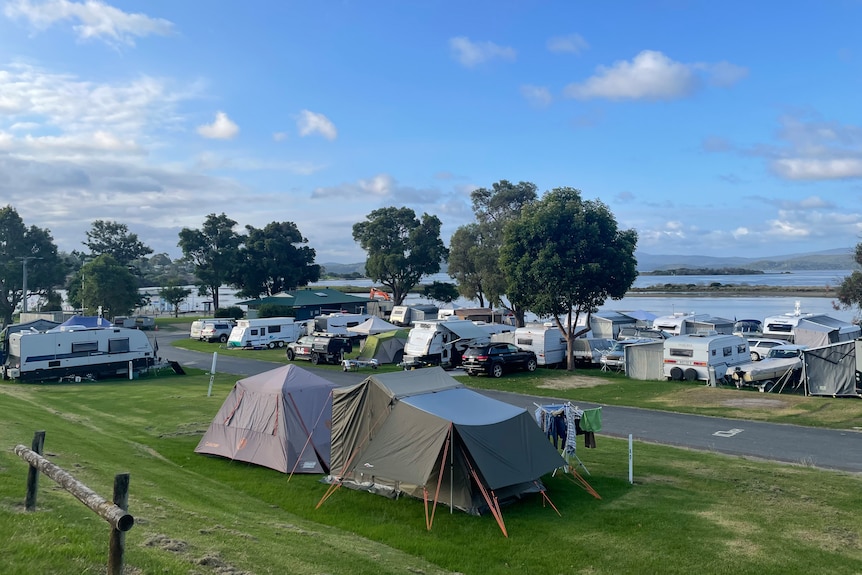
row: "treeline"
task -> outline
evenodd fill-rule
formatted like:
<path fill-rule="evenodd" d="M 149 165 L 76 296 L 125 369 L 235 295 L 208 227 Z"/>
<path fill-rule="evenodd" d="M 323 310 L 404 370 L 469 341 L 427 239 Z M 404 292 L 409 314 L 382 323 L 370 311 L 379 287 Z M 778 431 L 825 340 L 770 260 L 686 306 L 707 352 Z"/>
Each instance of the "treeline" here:
<path fill-rule="evenodd" d="M 639 275 L 648 276 L 681 276 L 704 275 L 761 275 L 765 273 L 764 271 L 755 269 L 725 267 L 719 268 L 696 268 L 682 267 L 680 268 L 664 269 L 644 272 L 640 272 Z"/>

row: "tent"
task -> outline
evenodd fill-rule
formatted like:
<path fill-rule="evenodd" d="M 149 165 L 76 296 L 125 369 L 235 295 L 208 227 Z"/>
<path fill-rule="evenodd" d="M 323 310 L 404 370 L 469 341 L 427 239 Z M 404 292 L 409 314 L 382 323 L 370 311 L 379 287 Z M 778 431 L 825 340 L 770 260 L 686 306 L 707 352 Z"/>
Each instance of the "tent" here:
<path fill-rule="evenodd" d="M 804 377 L 807 395 L 841 397 L 861 397 L 857 379 L 860 348 L 862 344 L 861 340 L 839 342 L 814 349 L 808 349 L 804 351 Z"/>
<path fill-rule="evenodd" d="M 465 387 L 439 367 L 421 369 L 372 375 L 359 384 L 334 390 L 332 412 L 332 472 L 326 480 L 332 484 L 321 503 L 340 485 L 395 497 L 404 494 L 426 500 L 426 524 L 430 528 L 427 509 L 440 503 L 477 515 L 490 510 L 505 534 L 499 504 L 517 499 L 528 493 L 540 492 L 547 498 L 541 476 L 567 464 L 543 434 L 530 414 L 525 409 L 489 398 Z"/>
<path fill-rule="evenodd" d="M 104 328 L 111 327 L 114 325 L 109 321 L 100 316 L 86 316 L 74 315 L 64 322 L 46 331 L 65 331 L 83 328 Z"/>
<path fill-rule="evenodd" d="M 358 359 L 366 361 L 372 359 L 376 359 L 380 364 L 399 363 L 403 357 L 403 351 L 409 335 L 409 330 L 405 329 L 397 329 L 374 335 L 369 335 L 366 339 L 358 357 Z"/>
<path fill-rule="evenodd" d="M 237 381 L 196 448 L 197 453 L 216 455 L 263 466 L 287 473 L 325 473 L 329 471 L 330 456 L 331 392 L 337 385 L 295 365 L 287 365 Z"/>
<path fill-rule="evenodd" d="M 392 324 L 377 316 L 372 316 L 371 318 L 355 326 L 346 328 L 348 332 L 359 335 L 370 335 L 377 334 L 399 329 L 399 326 Z"/>
<path fill-rule="evenodd" d="M 800 319 L 794 330 L 794 343 L 811 347 L 819 347 L 843 341 L 850 341 L 860 336 L 860 327 L 825 315 L 819 315 L 815 317 Z"/>

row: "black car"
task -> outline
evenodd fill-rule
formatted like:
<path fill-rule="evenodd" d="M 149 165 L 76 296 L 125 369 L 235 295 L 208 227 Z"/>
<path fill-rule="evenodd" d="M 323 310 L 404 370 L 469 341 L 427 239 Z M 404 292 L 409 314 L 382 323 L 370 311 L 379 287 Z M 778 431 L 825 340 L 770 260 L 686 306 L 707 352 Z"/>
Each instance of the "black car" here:
<path fill-rule="evenodd" d="M 343 360 L 344 355 L 352 352 L 352 341 L 347 337 L 342 337 L 331 334 L 315 334 L 299 338 L 296 342 L 289 343 L 286 350 L 286 357 L 290 361 L 297 359 L 309 359 L 312 364 L 327 363 L 338 364 Z"/>
<path fill-rule="evenodd" d="M 462 366 L 470 377 L 483 373 L 498 378 L 508 371 L 522 369 L 532 372 L 537 368 L 537 358 L 533 351 L 523 350 L 510 343 L 492 343 L 485 345 L 468 347 L 462 355 Z"/>

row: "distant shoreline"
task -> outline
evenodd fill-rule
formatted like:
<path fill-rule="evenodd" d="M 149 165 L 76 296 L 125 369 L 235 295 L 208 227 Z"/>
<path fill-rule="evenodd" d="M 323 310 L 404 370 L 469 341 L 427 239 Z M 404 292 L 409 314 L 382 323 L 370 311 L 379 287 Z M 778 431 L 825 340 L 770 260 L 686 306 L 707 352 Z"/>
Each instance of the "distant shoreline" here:
<path fill-rule="evenodd" d="M 683 296 L 688 297 L 709 297 L 713 296 L 730 297 L 738 296 L 743 297 L 761 296 L 766 297 L 784 296 L 789 297 L 810 297 L 837 298 L 837 290 L 823 286 L 780 286 L 758 285 L 721 285 L 715 286 L 676 284 L 652 286 L 640 288 L 632 288 L 626 294 L 630 296 L 644 296 L 667 297 Z"/>

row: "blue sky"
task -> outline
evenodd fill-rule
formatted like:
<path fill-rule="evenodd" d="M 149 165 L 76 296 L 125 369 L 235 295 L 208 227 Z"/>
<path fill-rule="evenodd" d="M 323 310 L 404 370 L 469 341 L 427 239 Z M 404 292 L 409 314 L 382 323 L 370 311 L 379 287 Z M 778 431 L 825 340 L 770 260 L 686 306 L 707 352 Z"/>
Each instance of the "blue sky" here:
<path fill-rule="evenodd" d="M 862 0 L 709 2 L 677 0 L 625 2 L 540 1 L 194 1 L 0 0 L 0 205 L 12 204 L 27 224 L 50 229 L 61 250 L 79 249 L 93 219 L 121 221 L 156 251 L 178 257 L 177 234 L 182 227 L 200 227 L 208 213 L 225 213 L 240 224 L 261 227 L 272 221 L 295 221 L 322 263 L 363 261 L 365 254 L 352 239 L 351 227 L 377 207 L 403 206 L 441 218 L 445 243 L 457 227 L 473 220 L 469 191 L 502 180 L 534 182 L 541 192 L 563 186 L 579 188 L 586 199 L 600 199 L 610 207 L 621 227 L 639 231 L 639 250 L 650 253 L 765 256 L 854 247 L 862 238 Z"/>

